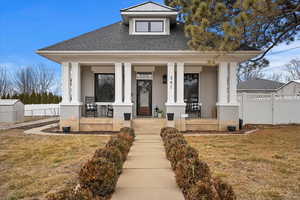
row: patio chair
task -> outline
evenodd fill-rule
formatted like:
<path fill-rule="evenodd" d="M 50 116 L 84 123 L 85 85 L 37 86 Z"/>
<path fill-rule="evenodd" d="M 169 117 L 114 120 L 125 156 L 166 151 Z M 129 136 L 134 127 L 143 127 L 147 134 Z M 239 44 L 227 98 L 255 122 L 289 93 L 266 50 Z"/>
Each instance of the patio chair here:
<path fill-rule="evenodd" d="M 188 102 L 190 103 L 186 103 L 186 112 L 187 114 L 191 114 L 199 118 L 201 118 L 201 105 L 197 102 Z"/>
<path fill-rule="evenodd" d="M 87 97 L 89 96 L 85 97 L 85 113 L 87 117 L 91 116 L 92 115 L 94 117 L 98 116 L 97 115 L 97 104 L 95 102 L 95 98 L 93 97 Z"/>
<path fill-rule="evenodd" d="M 113 117 L 113 109 L 112 105 L 108 105 L 107 108 L 107 117 Z"/>

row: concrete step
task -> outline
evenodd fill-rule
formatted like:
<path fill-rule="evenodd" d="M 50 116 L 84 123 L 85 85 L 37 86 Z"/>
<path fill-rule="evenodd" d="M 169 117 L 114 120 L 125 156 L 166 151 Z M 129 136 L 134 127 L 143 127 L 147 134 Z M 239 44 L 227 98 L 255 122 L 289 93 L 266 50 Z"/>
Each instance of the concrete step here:
<path fill-rule="evenodd" d="M 137 134 L 143 134 L 148 135 L 160 133 L 161 128 L 165 127 L 166 121 L 165 119 L 146 118 L 142 118 L 144 119 L 135 119 L 132 121 L 132 125 L 134 129 Z"/>

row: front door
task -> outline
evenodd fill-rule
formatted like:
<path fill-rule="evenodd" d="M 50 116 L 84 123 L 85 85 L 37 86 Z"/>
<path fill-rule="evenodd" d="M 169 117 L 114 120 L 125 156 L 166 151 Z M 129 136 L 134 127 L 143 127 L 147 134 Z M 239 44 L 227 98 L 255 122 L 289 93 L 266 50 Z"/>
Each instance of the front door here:
<path fill-rule="evenodd" d="M 137 115 L 140 116 L 152 116 L 152 80 L 137 80 Z"/>

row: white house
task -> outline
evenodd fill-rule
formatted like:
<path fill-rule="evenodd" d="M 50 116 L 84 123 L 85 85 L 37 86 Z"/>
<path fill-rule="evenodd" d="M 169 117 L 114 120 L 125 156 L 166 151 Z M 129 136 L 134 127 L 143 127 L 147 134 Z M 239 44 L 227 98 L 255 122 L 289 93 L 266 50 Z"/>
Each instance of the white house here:
<path fill-rule="evenodd" d="M 198 119 L 193 121 L 194 125 L 205 121 L 208 125 L 210 120 L 217 123 L 219 130 L 223 130 L 229 125 L 237 126 L 238 122 L 239 110 L 237 100 L 237 88 L 236 69 L 238 63 L 252 58 L 262 52 L 246 47 L 242 47 L 233 52 L 198 51 L 190 50 L 187 44 L 189 39 L 185 36 L 183 24 L 176 22 L 178 11 L 173 8 L 153 2 L 148 2 L 121 10 L 122 21 L 107 26 L 39 50 L 37 53 L 51 60 L 61 64 L 62 71 L 63 97 L 61 105 L 61 126 L 71 126 L 73 131 L 98 130 L 118 130 L 124 122 L 124 113 L 131 113 L 132 120 L 141 117 L 157 117 L 157 108 L 164 113 L 174 113 L 176 125 L 183 131 L 189 129 L 184 125 L 191 124 L 189 120 L 185 120 L 188 105 L 201 106 L 201 115 L 196 115 Z M 87 99 L 94 99 L 98 106 L 97 113 L 93 116 L 87 115 L 86 110 Z M 110 118 L 109 110 L 113 112 L 113 118 Z"/>

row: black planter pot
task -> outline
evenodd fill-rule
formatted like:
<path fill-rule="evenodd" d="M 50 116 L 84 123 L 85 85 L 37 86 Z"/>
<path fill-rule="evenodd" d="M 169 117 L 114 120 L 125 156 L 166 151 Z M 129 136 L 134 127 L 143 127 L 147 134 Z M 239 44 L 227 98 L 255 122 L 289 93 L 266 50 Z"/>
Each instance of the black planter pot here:
<path fill-rule="evenodd" d="M 227 128 L 229 132 L 233 132 L 236 131 L 236 127 L 234 126 L 228 126 Z"/>
<path fill-rule="evenodd" d="M 131 113 L 124 113 L 124 119 L 125 121 L 129 121 L 131 118 Z"/>
<path fill-rule="evenodd" d="M 168 121 L 173 121 L 174 119 L 174 113 L 167 113 L 167 117 Z"/>
<path fill-rule="evenodd" d="M 62 127 L 63 133 L 70 133 L 71 127 Z"/>
<path fill-rule="evenodd" d="M 241 130 L 243 127 L 243 120 L 241 119 L 239 119 L 239 129 Z"/>

